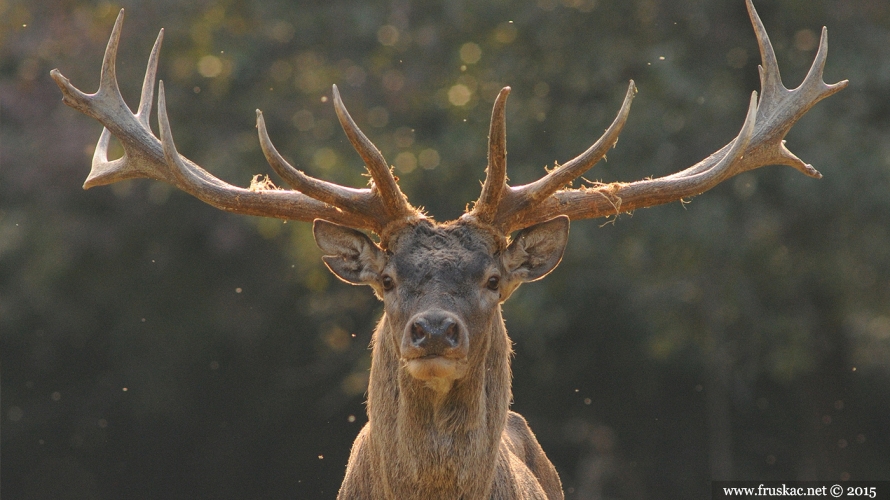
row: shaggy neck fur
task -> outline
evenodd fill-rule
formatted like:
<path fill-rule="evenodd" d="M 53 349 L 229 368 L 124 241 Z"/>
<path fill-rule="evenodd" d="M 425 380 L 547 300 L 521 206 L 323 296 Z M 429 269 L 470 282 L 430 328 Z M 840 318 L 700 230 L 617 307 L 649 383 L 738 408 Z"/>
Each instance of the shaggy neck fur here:
<path fill-rule="evenodd" d="M 374 334 L 374 345 L 368 397 L 369 431 L 375 498 L 430 499 L 487 498 L 491 491 L 502 432 L 505 426 L 511 394 L 510 345 L 499 307 L 489 323 L 488 332 L 474 332 L 470 334 L 482 344 L 471 350 L 470 370 L 465 377 L 456 381 L 447 393 L 439 393 L 407 374 L 401 362 L 396 340 L 399 336 L 385 314 Z"/>

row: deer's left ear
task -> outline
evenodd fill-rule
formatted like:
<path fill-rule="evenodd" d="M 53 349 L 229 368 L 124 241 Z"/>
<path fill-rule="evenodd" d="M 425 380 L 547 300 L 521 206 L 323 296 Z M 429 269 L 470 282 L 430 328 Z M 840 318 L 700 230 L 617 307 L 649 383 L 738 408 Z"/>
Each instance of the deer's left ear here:
<path fill-rule="evenodd" d="M 567 242 L 569 227 L 569 217 L 563 215 L 522 230 L 511 243 L 503 255 L 503 263 L 511 282 L 518 284 L 524 282 L 534 281 L 542 278 L 552 271 L 561 261 Z"/>
<path fill-rule="evenodd" d="M 376 282 L 385 265 L 385 253 L 366 234 L 350 228 L 319 219 L 314 222 L 313 231 L 316 243 L 326 254 L 323 259 L 328 268 L 340 279 L 349 283 L 358 285 Z"/>

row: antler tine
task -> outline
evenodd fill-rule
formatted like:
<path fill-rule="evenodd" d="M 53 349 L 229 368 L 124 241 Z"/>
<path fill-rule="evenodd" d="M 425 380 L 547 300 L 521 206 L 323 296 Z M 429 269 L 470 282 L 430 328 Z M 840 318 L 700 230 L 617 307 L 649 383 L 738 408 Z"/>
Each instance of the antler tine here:
<path fill-rule="evenodd" d="M 762 60 L 759 70 L 761 82 L 761 99 L 758 120 L 764 124 L 763 132 L 773 136 L 784 137 L 800 117 L 819 101 L 845 88 L 847 84 L 847 80 L 831 85 L 827 84 L 823 81 L 823 71 L 827 56 L 827 29 L 823 26 L 818 50 L 808 73 L 801 84 L 794 90 L 787 89 L 782 82 L 775 53 L 764 26 L 751 0 L 746 0 L 746 6 L 754 29 Z M 814 168 L 801 160 L 787 149 L 783 140 L 779 140 L 771 152 L 774 163 L 792 166 L 806 175 L 821 179 L 821 174 Z M 776 119 L 777 115 L 785 118 L 781 120 Z"/>
<path fill-rule="evenodd" d="M 831 95 L 845 88 L 848 84 L 848 80 L 844 80 L 835 84 L 825 84 L 823 80 L 824 78 L 824 67 L 827 60 L 828 40 L 827 27 L 823 27 L 820 36 L 820 41 L 818 50 L 813 62 L 804 81 L 806 82 L 810 81 L 825 88 L 826 94 L 823 98 Z"/>
<path fill-rule="evenodd" d="M 172 182 L 175 186 L 196 196 L 207 202 L 208 194 L 216 188 L 224 190 L 228 187 L 232 187 L 221 181 L 191 162 L 187 163 L 177 150 L 174 142 L 168 116 L 165 93 L 164 82 L 160 80 L 158 94 L 158 120 L 160 139 L 167 171 L 173 177 Z"/>
<path fill-rule="evenodd" d="M 173 179 L 172 183 L 178 188 L 215 207 L 237 213 L 295 220 L 312 221 L 319 217 L 353 227 L 380 231 L 383 225 L 361 213 L 345 212 L 332 205 L 299 192 L 274 189 L 246 189 L 231 185 L 213 176 L 208 172 L 179 154 L 174 143 L 167 110 L 164 85 L 162 80 L 159 84 L 158 99 L 158 121 L 165 164 Z"/>
<path fill-rule="evenodd" d="M 134 116 L 121 96 L 116 78 L 116 57 L 120 39 L 125 10 L 121 9 L 107 44 L 100 75 L 99 89 L 93 94 L 86 94 L 77 89 L 57 69 L 51 70 L 51 75 L 63 92 L 63 102 L 111 127 L 103 130 L 93 156 L 91 171 L 84 184 L 84 189 L 142 175 L 133 168 L 139 162 L 129 162 L 124 158 L 109 162 L 107 155 L 110 136 L 120 134 L 123 128 L 140 129 L 147 135 L 151 136 L 148 120 L 150 113 L 153 89 L 157 67 L 158 54 L 163 37 L 163 29 L 159 34 L 151 54 L 146 71 L 138 113 Z"/>
<path fill-rule="evenodd" d="M 164 30 L 161 29 L 150 54 L 143 82 L 139 106 L 135 118 L 146 130 L 150 130 L 149 120 L 152 106 L 154 87 L 156 79 L 159 53 L 163 40 Z M 84 184 L 84 189 L 108 183 L 104 181 L 110 172 L 114 172 L 118 167 L 117 162 L 123 160 L 109 161 L 107 155 L 111 134 L 107 128 L 104 127 L 93 156 L 91 170 Z M 120 29 L 117 29 L 117 38 L 112 37 L 115 41 L 114 49 L 105 53 L 112 52 L 110 64 L 112 74 L 116 73 L 114 57 L 116 57 L 117 43 L 119 41 Z M 115 77 L 110 83 L 119 95 L 119 88 Z M 123 19 L 123 8 L 119 16 L 119 24 Z"/>
<path fill-rule="evenodd" d="M 580 155 L 566 163 L 557 167 L 539 180 L 514 189 L 532 204 L 544 199 L 564 187 L 583 174 L 607 154 L 609 149 L 615 146 L 628 117 L 632 101 L 636 93 L 636 87 L 631 79 L 621 108 L 610 126 L 600 138 L 593 145 Z"/>
<path fill-rule="evenodd" d="M 520 186 L 512 187 L 506 185 L 506 154 L 501 143 L 500 147 L 495 140 L 496 123 L 500 128 L 499 134 L 503 136 L 503 119 L 506 96 L 498 96 L 492 116 L 490 144 L 490 158 L 494 153 L 503 155 L 502 172 L 496 172 L 500 177 L 501 191 L 496 193 L 492 192 L 494 183 L 489 183 L 492 173 L 488 173 L 479 205 L 483 207 L 479 209 L 480 213 L 491 213 L 490 220 L 479 218 L 500 228 L 506 233 L 524 227 L 523 221 L 526 213 L 534 212 L 545 200 L 580 176 L 605 156 L 608 150 L 615 146 L 628 117 L 632 101 L 636 93 L 635 83 L 631 80 L 621 107 L 614 120 L 605 132 L 592 146 L 575 158 L 556 168 L 534 182 Z M 482 204 L 483 199 L 494 200 L 494 204 Z M 490 159 L 489 169 L 498 164 Z M 496 153 L 497 146 L 501 148 L 502 153 Z M 477 213 L 475 206 L 472 215 Z"/>
<path fill-rule="evenodd" d="M 786 88 L 782 82 L 776 55 L 761 19 L 755 9 L 751 0 L 746 0 L 746 7 L 755 32 L 762 62 L 758 69 L 760 75 L 762 100 L 769 104 L 773 104 L 790 91 Z M 764 108 L 762 112 L 769 113 L 772 109 Z"/>
<path fill-rule="evenodd" d="M 136 115 L 137 120 L 144 125 L 147 130 L 149 127 L 149 121 L 154 95 L 154 89 L 157 73 L 160 49 L 163 41 L 164 30 L 163 27 L 160 31 L 150 54 L 142 87 L 139 106 Z"/>
<path fill-rule="evenodd" d="M 400 190 L 389 166 L 381 153 L 358 127 L 346 109 L 340 96 L 337 86 L 333 85 L 332 91 L 335 110 L 339 121 L 350 142 L 364 161 L 374 183 L 371 190 L 376 190 L 382 202 L 387 215 L 391 218 L 411 217 L 418 214 L 417 210 L 412 207 Z"/>
<path fill-rule="evenodd" d="M 784 137 L 797 121 L 819 101 L 845 88 L 847 84 L 846 80 L 830 85 L 823 82 L 823 70 L 827 55 L 827 30 L 823 29 L 818 51 L 807 76 L 798 88 L 789 90 L 782 84 L 775 55 L 765 29 L 750 0 L 746 0 L 747 7 L 760 49 L 763 61 L 760 70 L 762 91 L 758 102 L 756 91 L 752 95 L 745 124 L 737 137 L 727 145 L 698 163 L 682 171 L 659 178 L 626 183 L 599 184 L 589 188 L 567 189 L 555 192 L 538 204 L 512 217 L 504 224 L 507 230 L 514 230 L 561 215 L 568 215 L 573 219 L 596 218 L 679 200 L 699 194 L 740 173 L 768 165 L 789 165 L 809 176 L 819 178 L 821 174 L 786 149 Z"/>
<path fill-rule="evenodd" d="M 120 97 L 119 87 L 116 78 L 116 59 L 124 17 L 124 9 L 121 9 L 113 27 L 112 34 L 107 45 L 103 60 L 103 64 L 100 73 L 100 83 L 97 95 L 103 94 L 103 91 L 116 93 Z"/>
<path fill-rule="evenodd" d="M 342 209 L 357 213 L 368 212 L 373 196 L 369 189 L 358 189 L 346 187 L 314 178 L 295 168 L 284 159 L 273 145 L 269 137 L 262 112 L 257 109 L 257 126 L 261 148 L 268 162 L 275 172 L 293 188 L 311 197 Z"/>
<path fill-rule="evenodd" d="M 507 188 L 506 183 L 507 179 L 506 168 L 506 134 L 505 113 L 506 101 L 512 88 L 504 87 L 497 96 L 493 107 L 490 126 L 489 141 L 488 166 L 486 170 L 486 176 L 480 197 L 469 214 L 483 222 L 492 223 L 496 215 L 502 196 Z"/>
<path fill-rule="evenodd" d="M 126 107 L 119 90 L 116 78 L 116 58 L 124 17 L 124 10 L 121 9 L 113 27 L 103 58 L 103 62 L 100 71 L 100 79 L 99 88 L 95 94 L 85 94 L 71 85 L 69 81 L 56 70 L 51 71 L 51 75 L 63 91 L 63 102 L 89 115 L 89 107 L 85 103 L 92 101 L 105 100 L 109 98 L 114 98 L 115 104 Z"/>
<path fill-rule="evenodd" d="M 186 186 L 192 184 L 200 184 L 203 179 L 192 176 L 193 172 L 181 159 L 174 142 L 168 116 L 165 93 L 164 83 L 160 80 L 158 95 L 158 125 L 161 143 L 164 154 L 165 162 L 170 168 L 169 170 L 175 178 L 177 186 Z"/>

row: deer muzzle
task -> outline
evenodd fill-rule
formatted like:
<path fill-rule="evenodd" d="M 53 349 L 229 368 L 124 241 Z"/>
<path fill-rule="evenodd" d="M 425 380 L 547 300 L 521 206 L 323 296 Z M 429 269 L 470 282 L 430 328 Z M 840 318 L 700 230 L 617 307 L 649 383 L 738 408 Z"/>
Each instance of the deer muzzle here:
<path fill-rule="evenodd" d="M 418 314 L 409 319 L 404 330 L 400 348 L 402 357 L 410 374 L 415 378 L 426 381 L 440 380 L 451 381 L 461 378 L 465 374 L 469 344 L 468 331 L 463 321 L 455 314 L 439 309 L 431 309 Z"/>

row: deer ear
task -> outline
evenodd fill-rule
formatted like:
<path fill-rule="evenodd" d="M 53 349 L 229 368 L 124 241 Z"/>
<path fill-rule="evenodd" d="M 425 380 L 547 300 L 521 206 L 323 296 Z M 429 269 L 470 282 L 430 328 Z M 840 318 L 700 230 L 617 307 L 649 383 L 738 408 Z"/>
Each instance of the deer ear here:
<path fill-rule="evenodd" d="M 510 281 L 517 283 L 534 281 L 542 278 L 552 271 L 561 261 L 567 242 L 569 227 L 569 217 L 563 215 L 527 228 L 522 230 L 511 243 L 505 252 L 503 258 L 504 268 L 510 276 Z"/>
<path fill-rule="evenodd" d="M 322 258 L 329 269 L 342 280 L 352 284 L 368 284 L 377 280 L 385 265 L 385 254 L 366 234 L 350 228 L 318 219 L 314 222 L 313 231 L 315 240 L 320 249 L 327 254 Z"/>

